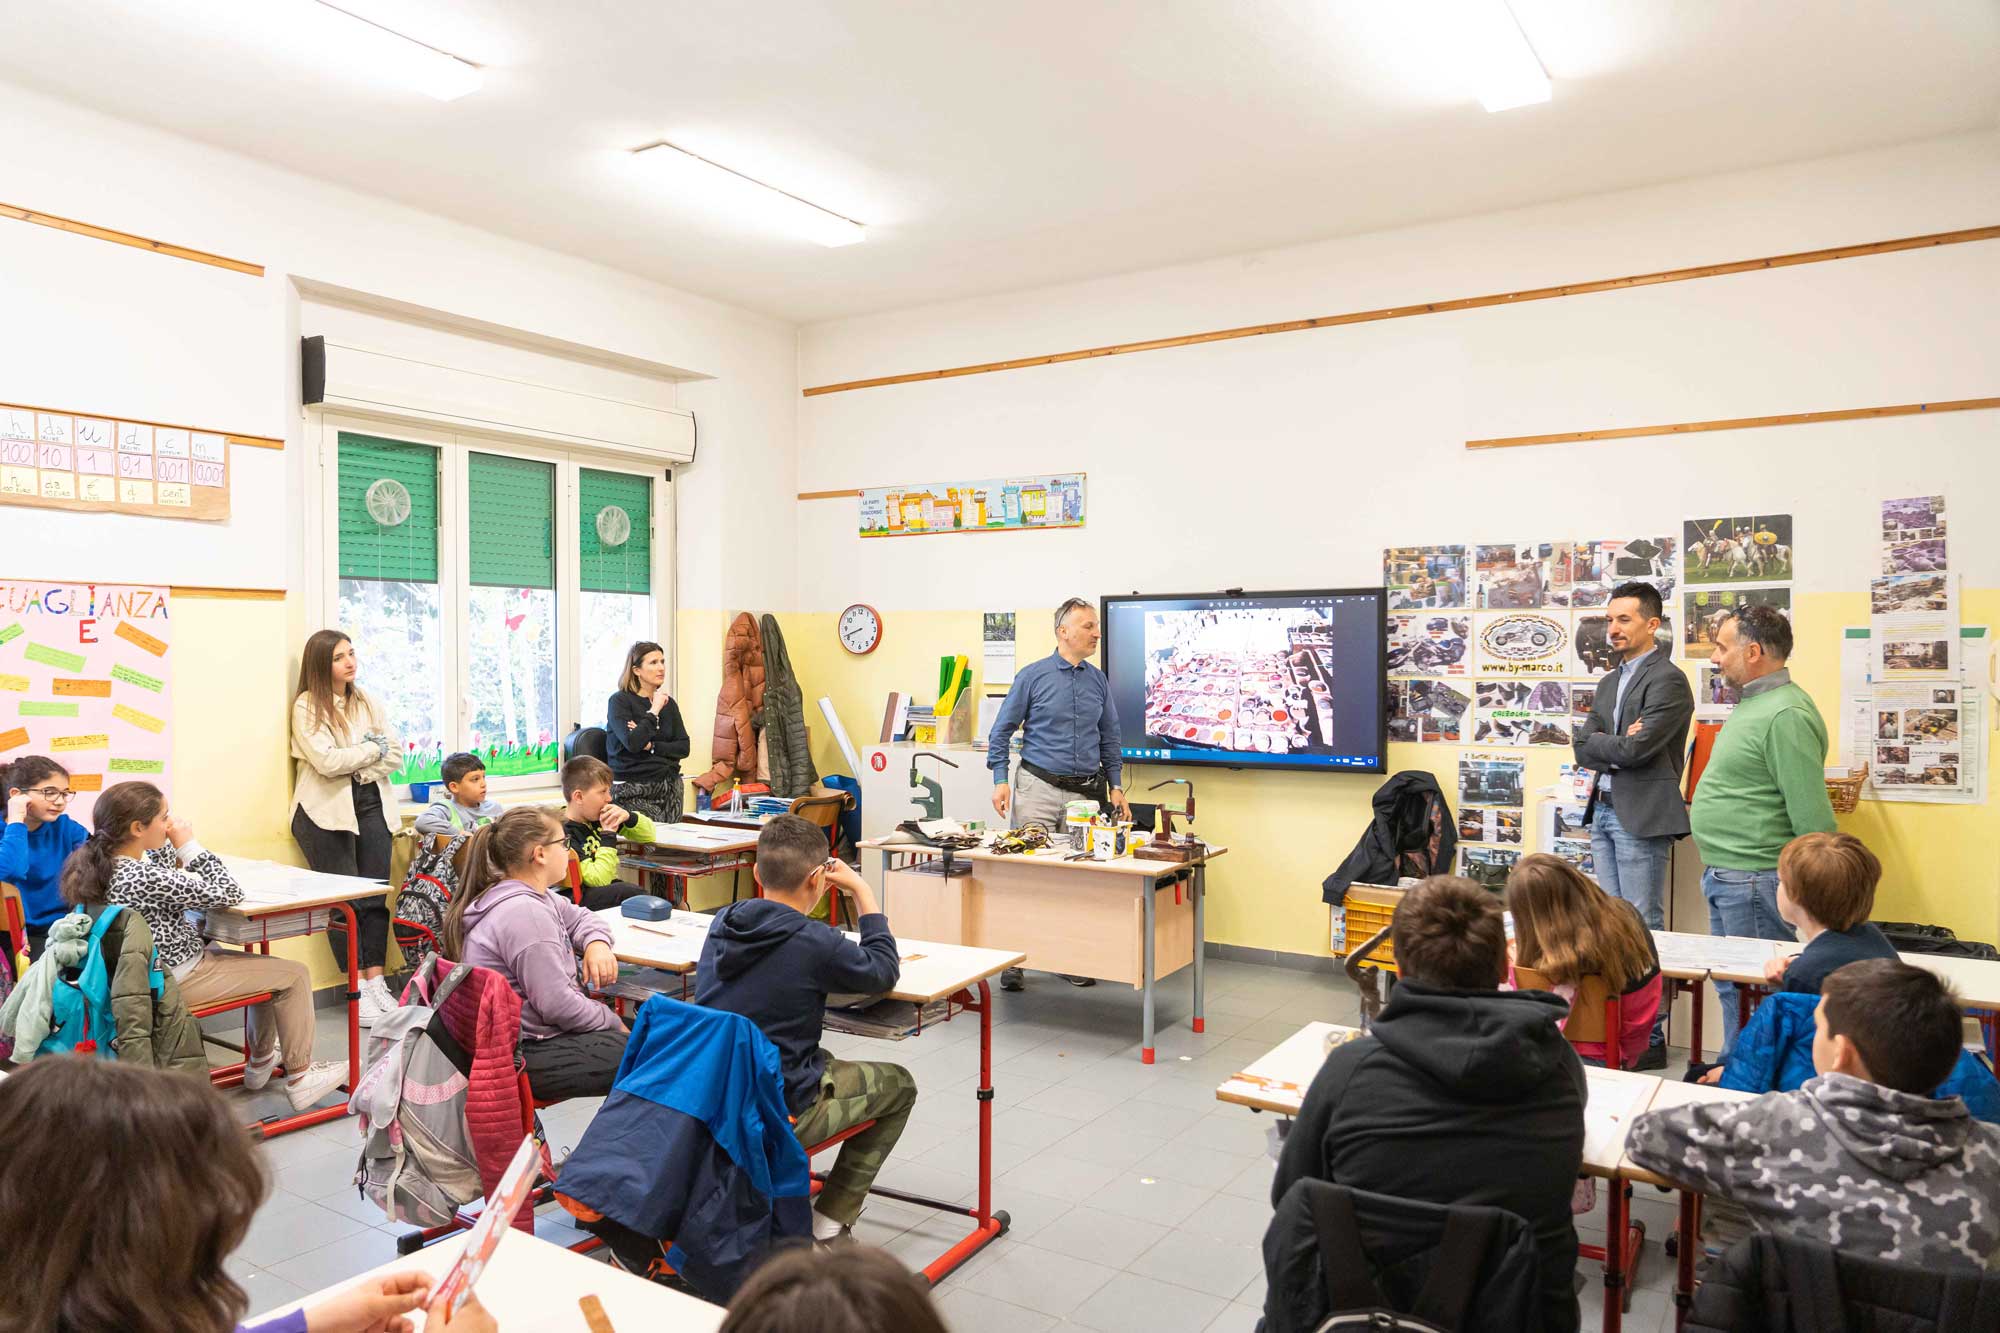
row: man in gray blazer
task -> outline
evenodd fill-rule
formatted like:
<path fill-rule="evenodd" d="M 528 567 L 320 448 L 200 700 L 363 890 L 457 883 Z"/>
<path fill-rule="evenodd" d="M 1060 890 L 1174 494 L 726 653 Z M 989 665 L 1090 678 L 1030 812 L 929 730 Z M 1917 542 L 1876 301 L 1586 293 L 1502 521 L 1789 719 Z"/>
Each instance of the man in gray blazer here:
<path fill-rule="evenodd" d="M 1575 732 L 1574 751 L 1577 763 L 1598 773 L 1585 811 L 1597 880 L 1604 889 L 1633 904 L 1653 929 L 1661 929 L 1668 857 L 1674 841 L 1690 832 L 1688 812 L 1680 790 L 1687 732 L 1695 708 L 1687 677 L 1671 659 L 1671 645 L 1658 639 L 1664 607 L 1656 587 L 1640 581 L 1617 585 L 1607 607 L 1607 638 L 1622 661 L 1597 684 L 1590 716 Z M 1635 1066 L 1641 1069 L 1665 1067 L 1664 999 L 1648 1049 Z"/>

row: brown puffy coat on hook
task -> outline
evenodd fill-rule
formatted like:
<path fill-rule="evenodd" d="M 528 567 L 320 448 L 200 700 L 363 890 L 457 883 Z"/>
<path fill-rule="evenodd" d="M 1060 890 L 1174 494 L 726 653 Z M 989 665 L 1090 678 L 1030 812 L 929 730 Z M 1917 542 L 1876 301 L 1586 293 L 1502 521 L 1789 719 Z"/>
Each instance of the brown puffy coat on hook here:
<path fill-rule="evenodd" d="M 763 709 L 765 674 L 762 644 L 757 623 L 749 613 L 741 613 L 730 623 L 723 648 L 723 669 L 712 742 L 713 763 L 708 771 L 693 779 L 694 786 L 711 793 L 719 784 L 733 779 L 746 780 L 755 777 L 758 761 L 758 741 L 752 718 Z"/>

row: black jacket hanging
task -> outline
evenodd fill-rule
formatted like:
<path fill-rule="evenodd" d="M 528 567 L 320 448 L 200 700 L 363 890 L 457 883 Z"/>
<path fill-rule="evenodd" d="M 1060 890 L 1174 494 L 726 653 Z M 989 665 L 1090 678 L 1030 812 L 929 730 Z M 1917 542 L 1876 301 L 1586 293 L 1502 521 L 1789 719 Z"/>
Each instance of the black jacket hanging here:
<path fill-rule="evenodd" d="M 1406 770 L 1391 777 L 1372 797 L 1373 820 L 1346 860 L 1322 882 L 1324 902 L 1339 905 L 1353 882 L 1394 886 L 1400 877 L 1452 873 L 1457 837 L 1454 817 L 1434 777 L 1426 771 Z"/>

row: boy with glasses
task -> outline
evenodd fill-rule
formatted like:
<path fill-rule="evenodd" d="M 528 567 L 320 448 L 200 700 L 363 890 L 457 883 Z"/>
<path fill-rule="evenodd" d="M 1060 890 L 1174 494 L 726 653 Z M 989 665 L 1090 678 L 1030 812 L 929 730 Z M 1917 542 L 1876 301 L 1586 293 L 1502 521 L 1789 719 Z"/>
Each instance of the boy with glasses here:
<path fill-rule="evenodd" d="M 64 813 L 73 795 L 68 771 L 47 756 L 31 755 L 17 760 L 6 771 L 6 825 L 0 829 L 0 881 L 14 886 L 21 894 L 29 954 L 38 957 L 45 944 L 50 925 L 70 911 L 59 891 L 60 870 L 72 851 L 88 839 L 90 830 Z"/>

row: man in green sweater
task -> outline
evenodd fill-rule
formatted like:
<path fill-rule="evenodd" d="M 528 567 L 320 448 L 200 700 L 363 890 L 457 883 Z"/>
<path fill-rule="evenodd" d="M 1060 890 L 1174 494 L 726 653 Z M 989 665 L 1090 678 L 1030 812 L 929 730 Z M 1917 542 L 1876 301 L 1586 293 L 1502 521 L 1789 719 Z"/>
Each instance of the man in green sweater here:
<path fill-rule="evenodd" d="M 1794 643 L 1789 619 L 1769 606 L 1749 606 L 1729 616 L 1718 629 L 1711 662 L 1742 693 L 1700 776 L 1691 812 L 1692 833 L 1704 863 L 1703 891 L 1709 905 L 1711 934 L 1794 940 L 1796 936 L 1777 911 L 1778 854 L 1795 836 L 1837 829 L 1823 776 L 1829 733 L 1810 696 L 1791 680 L 1786 664 Z M 1716 982 L 1724 1025 L 1724 1053 L 1733 1045 L 1739 1024 L 1735 984 Z"/>

